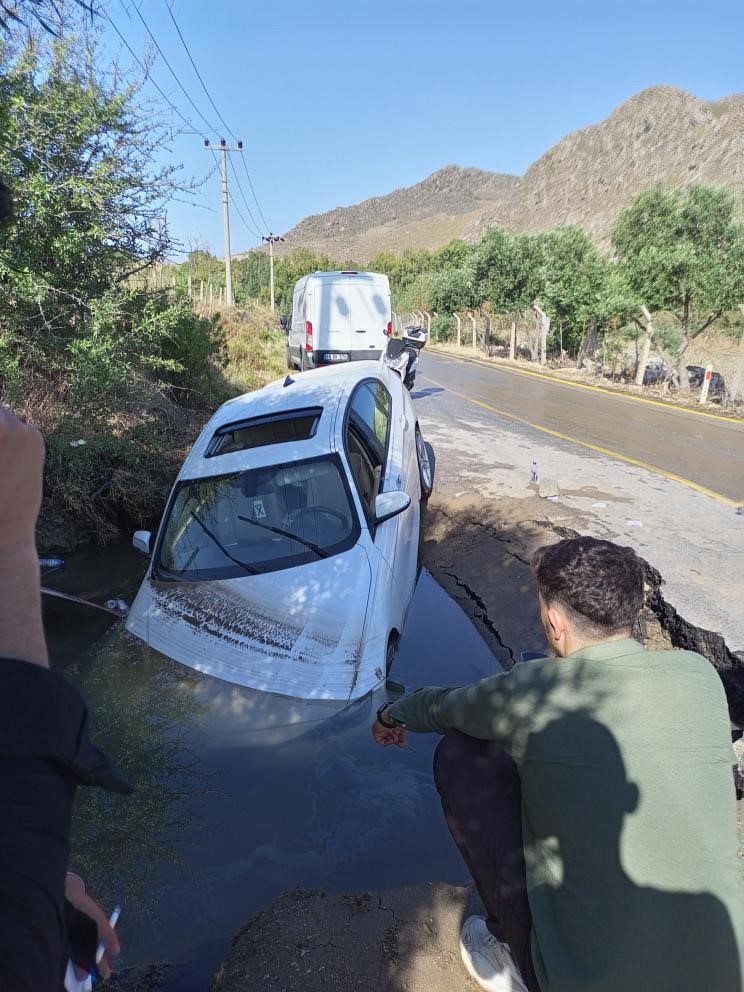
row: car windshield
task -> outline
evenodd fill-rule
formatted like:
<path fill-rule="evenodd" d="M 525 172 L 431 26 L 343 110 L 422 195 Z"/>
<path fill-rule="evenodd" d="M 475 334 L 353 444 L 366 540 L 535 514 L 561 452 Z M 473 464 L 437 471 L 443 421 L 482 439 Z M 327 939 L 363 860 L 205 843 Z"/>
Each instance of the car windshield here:
<path fill-rule="evenodd" d="M 337 455 L 182 482 L 176 489 L 153 571 L 155 579 L 191 581 L 230 578 L 284 569 L 330 557 L 349 549 L 358 541 L 360 528 L 342 468 Z"/>

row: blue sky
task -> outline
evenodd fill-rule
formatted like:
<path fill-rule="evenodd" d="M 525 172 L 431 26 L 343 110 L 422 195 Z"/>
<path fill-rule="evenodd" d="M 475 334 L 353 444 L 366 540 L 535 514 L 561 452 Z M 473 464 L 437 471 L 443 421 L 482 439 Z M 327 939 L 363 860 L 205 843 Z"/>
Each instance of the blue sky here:
<path fill-rule="evenodd" d="M 244 156 L 267 226 L 282 235 L 303 217 L 414 184 L 448 163 L 519 174 L 566 133 L 602 120 L 620 103 L 646 86 L 674 84 L 708 100 L 744 90 L 744 1 L 712 0 L 708 2 L 617 0 L 521 0 L 207 0 L 136 0 L 140 11 L 191 98 L 216 131 L 209 133 L 157 54 L 151 76 L 201 133 L 177 137 L 162 153 L 164 162 L 183 164 L 183 177 L 204 177 L 214 163 L 203 147 L 201 131 L 216 142 L 225 130 L 209 104 L 178 37 L 166 4 L 170 6 L 208 89 L 227 124 L 244 143 Z M 168 213 L 171 232 L 188 247 L 204 247 L 223 254 L 222 216 L 218 176 L 213 175 L 188 204 L 172 203 Z M 141 58 L 154 47 L 130 0 L 108 0 L 107 11 Z M 236 204 L 249 226 L 265 231 L 240 161 L 232 157 L 254 217 L 254 224 L 231 176 Z M 233 252 L 244 251 L 259 241 L 234 212 L 231 217 Z M 125 64 L 133 61 L 110 27 L 104 29 L 107 41 Z M 163 114 L 180 124 L 166 104 Z"/>

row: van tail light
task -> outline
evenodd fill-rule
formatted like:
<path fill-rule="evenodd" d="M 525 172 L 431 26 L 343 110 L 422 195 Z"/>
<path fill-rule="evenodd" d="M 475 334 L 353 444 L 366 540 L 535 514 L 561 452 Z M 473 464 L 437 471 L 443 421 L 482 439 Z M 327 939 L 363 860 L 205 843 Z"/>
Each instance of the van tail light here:
<path fill-rule="evenodd" d="M 393 331 L 393 326 L 392 322 L 388 322 L 387 327 L 386 333 L 388 337 L 392 337 Z"/>
<path fill-rule="evenodd" d="M 306 325 L 306 341 L 305 348 L 306 352 L 313 352 L 313 327 L 311 322 L 307 320 Z"/>

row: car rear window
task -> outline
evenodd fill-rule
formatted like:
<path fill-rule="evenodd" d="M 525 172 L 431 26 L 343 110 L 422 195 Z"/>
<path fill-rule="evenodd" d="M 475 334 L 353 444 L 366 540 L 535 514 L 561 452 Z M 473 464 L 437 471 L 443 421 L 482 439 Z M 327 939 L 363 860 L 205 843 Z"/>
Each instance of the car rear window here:
<path fill-rule="evenodd" d="M 224 425 L 215 432 L 206 451 L 205 458 L 272 444 L 310 439 L 315 435 L 323 408 L 317 407 L 259 417 Z"/>

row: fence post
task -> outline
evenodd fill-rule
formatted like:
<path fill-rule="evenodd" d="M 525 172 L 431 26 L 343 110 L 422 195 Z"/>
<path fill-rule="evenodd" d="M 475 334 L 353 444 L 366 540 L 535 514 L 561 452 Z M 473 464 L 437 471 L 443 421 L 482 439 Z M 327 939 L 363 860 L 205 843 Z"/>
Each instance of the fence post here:
<path fill-rule="evenodd" d="M 200 280 L 199 298 L 202 303 L 204 302 L 204 281 Z"/>
<path fill-rule="evenodd" d="M 476 348 L 476 321 L 474 315 L 471 313 L 466 315 L 470 319 L 472 326 L 472 347 L 474 351 Z"/>
<path fill-rule="evenodd" d="M 707 400 L 712 374 L 712 365 L 706 365 L 705 372 L 699 399 L 699 403 L 703 403 Z"/>
<path fill-rule="evenodd" d="M 550 318 L 544 312 L 536 302 L 533 305 L 533 309 L 537 316 L 539 327 L 539 338 L 538 342 L 540 361 L 540 365 L 546 365 L 546 353 L 547 337 L 550 331 Z"/>
<path fill-rule="evenodd" d="M 515 361 L 516 341 L 516 318 L 514 317 L 511 323 L 510 340 L 509 357 L 511 361 Z"/>
<path fill-rule="evenodd" d="M 453 318 L 455 319 L 457 328 L 456 333 L 456 342 L 458 349 L 461 345 L 461 319 L 459 313 L 453 313 Z"/>
<path fill-rule="evenodd" d="M 192 290 L 192 276 L 189 272 L 187 282 L 187 291 L 188 299 L 191 300 L 193 295 Z"/>

